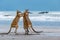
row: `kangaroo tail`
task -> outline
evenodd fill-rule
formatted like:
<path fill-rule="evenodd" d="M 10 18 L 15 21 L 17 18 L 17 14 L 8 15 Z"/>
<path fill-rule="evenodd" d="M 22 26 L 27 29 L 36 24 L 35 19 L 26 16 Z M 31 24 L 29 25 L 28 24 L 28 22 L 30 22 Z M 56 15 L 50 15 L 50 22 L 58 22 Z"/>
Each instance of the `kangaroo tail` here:
<path fill-rule="evenodd" d="M 44 31 L 36 31 L 32 28 L 34 27 L 31 27 L 32 29 L 35 33 L 40 33 Z"/>
<path fill-rule="evenodd" d="M 11 30 L 11 26 L 10 29 L 8 32 L 8 34 L 9 34 Z"/>

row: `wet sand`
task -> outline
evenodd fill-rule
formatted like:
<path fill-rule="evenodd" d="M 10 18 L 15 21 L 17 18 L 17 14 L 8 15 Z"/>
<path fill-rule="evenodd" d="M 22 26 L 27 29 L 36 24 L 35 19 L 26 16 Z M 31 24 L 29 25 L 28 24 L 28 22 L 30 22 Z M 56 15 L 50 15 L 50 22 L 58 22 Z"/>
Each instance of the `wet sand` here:
<path fill-rule="evenodd" d="M 38 33 L 30 32 L 29 35 L 25 35 L 24 32 L 24 30 L 22 28 L 18 29 L 17 34 L 11 32 L 10 34 L 4 34 L 4 33 L 7 33 L 8 32 L 6 28 L 4 29 L 0 29 L 0 35 L 0 40 L 60 40 L 60 29 L 48 29 L 44 28 L 46 29 L 42 28 L 41 29 L 39 28 L 35 28 L 35 30 L 39 30 L 44 32 Z M 2 33 L 3 33 L 2 35 L 1 33 Z M 3 30 L 4 31 L 2 31 L 2 30 Z"/>

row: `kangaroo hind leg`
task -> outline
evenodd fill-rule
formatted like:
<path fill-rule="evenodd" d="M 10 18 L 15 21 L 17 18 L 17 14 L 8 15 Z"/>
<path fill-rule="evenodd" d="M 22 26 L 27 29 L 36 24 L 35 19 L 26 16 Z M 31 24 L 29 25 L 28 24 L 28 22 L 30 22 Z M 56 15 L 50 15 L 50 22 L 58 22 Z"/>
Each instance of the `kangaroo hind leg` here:
<path fill-rule="evenodd" d="M 28 31 L 29 33 L 28 29 L 25 29 L 25 35 L 28 35 Z"/>
<path fill-rule="evenodd" d="M 17 33 L 18 26 L 17 25 L 14 33 Z"/>

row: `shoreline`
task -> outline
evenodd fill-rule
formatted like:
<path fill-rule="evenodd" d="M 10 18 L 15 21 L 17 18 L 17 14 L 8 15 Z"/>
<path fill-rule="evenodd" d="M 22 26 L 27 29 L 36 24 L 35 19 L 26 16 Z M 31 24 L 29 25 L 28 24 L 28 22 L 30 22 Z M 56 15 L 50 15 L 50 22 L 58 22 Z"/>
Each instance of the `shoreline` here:
<path fill-rule="evenodd" d="M 32 27 L 37 31 L 43 31 L 45 33 L 60 33 L 60 28 L 50 28 L 38 27 Z M 0 27 L 0 32 L 8 32 L 10 28 L 11 27 Z M 19 27 L 17 30 L 17 32 L 24 32 L 24 28 L 23 27 Z M 11 30 L 14 31 L 16 29 L 14 28 Z M 28 30 L 32 31 L 31 28 Z"/>
<path fill-rule="evenodd" d="M 0 40 L 60 40 L 60 29 L 53 29 L 41 28 L 33 28 L 37 31 L 44 31 L 38 34 L 33 32 L 28 33 L 30 34 L 28 35 L 24 35 L 24 29 L 19 27 L 17 31 L 18 34 L 14 35 L 16 34 L 11 32 L 10 34 L 0 34 Z M 7 33 L 9 29 L 9 27 L 7 28 L 0 28 L 0 33 Z M 13 31 L 13 30 L 12 29 L 12 31 Z"/>

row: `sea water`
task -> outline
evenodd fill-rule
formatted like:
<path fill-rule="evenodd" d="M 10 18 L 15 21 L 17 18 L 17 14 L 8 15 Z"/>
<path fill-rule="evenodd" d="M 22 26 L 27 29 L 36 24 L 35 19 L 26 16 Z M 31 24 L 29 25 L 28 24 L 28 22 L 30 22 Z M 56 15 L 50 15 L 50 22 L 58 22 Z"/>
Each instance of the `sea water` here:
<path fill-rule="evenodd" d="M 47 13 L 38 14 L 42 11 L 31 11 L 30 10 L 31 14 L 29 14 L 29 17 L 32 23 L 33 27 L 40 27 L 53 28 L 60 28 L 60 12 L 51 12 L 51 11 Z M 14 11 L 0 11 L 0 27 L 3 26 L 10 27 L 11 23 L 16 15 L 16 12 Z M 23 25 L 23 18 L 21 18 L 19 22 L 19 26 L 22 27 Z M 9 16 L 4 16 L 7 15 Z"/>

